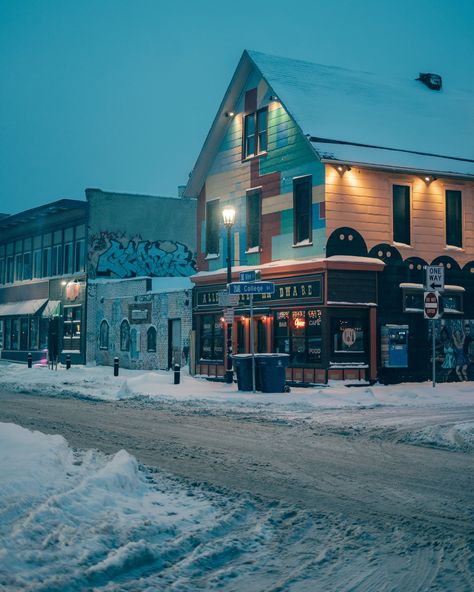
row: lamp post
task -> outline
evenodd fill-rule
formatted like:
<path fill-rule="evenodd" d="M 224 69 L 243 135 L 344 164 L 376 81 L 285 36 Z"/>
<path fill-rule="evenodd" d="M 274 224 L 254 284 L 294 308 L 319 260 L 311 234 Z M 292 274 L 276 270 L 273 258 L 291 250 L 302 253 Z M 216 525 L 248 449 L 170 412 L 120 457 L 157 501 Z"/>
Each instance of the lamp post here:
<path fill-rule="evenodd" d="M 235 221 L 235 209 L 228 206 L 222 212 L 224 224 L 227 230 L 227 284 L 232 283 L 232 270 L 231 247 L 231 230 Z M 232 356 L 232 321 L 227 321 L 227 344 L 226 351 L 227 349 L 226 371 L 225 375 L 226 383 L 233 384 Z"/>

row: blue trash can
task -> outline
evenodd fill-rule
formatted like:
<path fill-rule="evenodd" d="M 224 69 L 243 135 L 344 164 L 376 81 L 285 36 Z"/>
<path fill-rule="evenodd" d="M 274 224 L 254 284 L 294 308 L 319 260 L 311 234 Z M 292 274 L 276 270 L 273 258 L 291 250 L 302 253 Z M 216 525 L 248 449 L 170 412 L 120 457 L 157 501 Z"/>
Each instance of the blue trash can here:
<path fill-rule="evenodd" d="M 241 391 L 253 391 L 252 376 L 252 354 L 236 354 L 232 356 L 235 372 L 236 370 L 238 389 Z M 255 357 L 255 376 L 256 390 L 260 390 L 260 385 L 258 365 L 257 354 Z"/>
<path fill-rule="evenodd" d="M 258 365 L 261 388 L 261 392 L 272 393 L 281 393 L 285 391 L 286 377 L 286 368 L 289 364 L 289 354 L 284 354 L 271 353 L 269 354 L 259 354 L 258 359 Z"/>

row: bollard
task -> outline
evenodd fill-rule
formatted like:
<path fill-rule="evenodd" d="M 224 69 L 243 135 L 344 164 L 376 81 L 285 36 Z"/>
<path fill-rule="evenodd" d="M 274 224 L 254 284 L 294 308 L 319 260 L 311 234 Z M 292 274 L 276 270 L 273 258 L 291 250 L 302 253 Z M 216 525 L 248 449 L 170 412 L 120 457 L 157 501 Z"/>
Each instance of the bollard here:
<path fill-rule="evenodd" d="M 180 384 L 180 366 L 179 364 L 175 364 L 174 367 L 174 383 L 175 385 Z"/>
<path fill-rule="evenodd" d="M 113 364 L 114 370 L 114 375 L 116 378 L 119 374 L 119 359 L 118 357 L 114 357 L 114 366 Z"/>
<path fill-rule="evenodd" d="M 67 354 L 66 357 L 66 370 L 70 369 L 71 365 L 71 358 L 70 354 Z"/>
<path fill-rule="evenodd" d="M 32 355 L 33 354 L 29 353 L 27 355 L 27 362 L 28 368 L 32 368 Z"/>

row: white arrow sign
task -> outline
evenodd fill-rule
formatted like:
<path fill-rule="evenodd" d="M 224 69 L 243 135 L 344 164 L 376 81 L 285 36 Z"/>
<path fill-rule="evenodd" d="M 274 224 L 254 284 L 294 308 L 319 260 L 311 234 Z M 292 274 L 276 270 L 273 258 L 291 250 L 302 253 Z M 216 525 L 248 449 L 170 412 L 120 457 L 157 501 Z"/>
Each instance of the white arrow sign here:
<path fill-rule="evenodd" d="M 444 276 L 445 270 L 443 266 L 425 266 L 425 290 L 434 291 L 440 291 L 444 290 L 445 280 Z"/>

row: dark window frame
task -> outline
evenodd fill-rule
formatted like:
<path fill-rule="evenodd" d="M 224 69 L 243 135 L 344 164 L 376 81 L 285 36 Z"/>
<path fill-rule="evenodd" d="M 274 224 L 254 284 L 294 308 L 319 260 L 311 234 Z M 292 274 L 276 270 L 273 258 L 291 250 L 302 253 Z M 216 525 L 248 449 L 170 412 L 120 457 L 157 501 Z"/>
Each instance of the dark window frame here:
<path fill-rule="evenodd" d="M 262 108 L 244 115 L 242 141 L 242 160 L 253 158 L 267 153 L 268 145 L 268 107 L 264 107 Z M 261 119 L 259 115 L 265 113 L 265 124 L 264 129 L 261 129 L 260 124 Z M 249 141 L 251 137 L 253 137 L 254 147 L 253 151 L 249 150 Z M 248 122 L 252 121 L 253 129 L 253 133 L 249 135 L 248 131 L 249 127 Z"/>
<path fill-rule="evenodd" d="M 206 255 L 219 255 L 219 213 L 220 201 L 218 198 L 217 200 L 213 200 L 206 203 Z"/>
<path fill-rule="evenodd" d="M 254 249 L 258 247 L 261 251 L 262 243 L 262 192 L 260 188 L 248 190 L 246 196 L 246 226 L 247 230 L 246 243 L 246 250 Z M 258 197 L 257 216 L 250 204 L 250 203 Z M 256 244 L 251 244 L 251 242 L 256 242 L 250 239 L 257 237 Z M 258 226 L 256 230 L 253 230 L 254 226 Z M 253 232 L 250 232 L 252 228 Z"/>
<path fill-rule="evenodd" d="M 99 331 L 99 349 L 104 350 L 108 350 L 109 348 L 109 329 L 110 329 L 108 321 L 105 319 L 103 319 L 100 324 Z M 105 332 L 103 331 L 103 327 L 107 328 L 106 329 Z"/>
<path fill-rule="evenodd" d="M 290 354 L 290 366 L 313 367 L 322 367 L 324 346 L 323 327 L 324 310 L 320 307 L 313 307 L 309 308 L 287 309 L 275 311 L 273 317 L 274 326 L 273 337 L 273 349 L 277 352 Z M 295 327 L 295 319 L 300 317 L 304 322 L 304 326 L 300 328 Z M 304 341 L 304 348 L 303 352 L 297 350 L 297 344 Z M 304 353 L 304 360 L 298 360 L 297 358 L 300 353 Z"/>
<path fill-rule="evenodd" d="M 445 189 L 445 223 L 446 245 L 461 248 L 463 247 L 463 218 L 462 195 L 461 190 L 449 189 Z"/>
<path fill-rule="evenodd" d="M 157 331 L 156 327 L 152 325 L 147 330 L 147 352 L 149 352 L 156 353 L 157 349 Z"/>
<path fill-rule="evenodd" d="M 123 319 L 120 325 L 120 351 L 126 352 L 130 352 L 131 342 L 131 330 L 129 321 L 127 319 Z M 127 327 L 127 332 L 124 331 L 125 327 Z"/>
<path fill-rule="evenodd" d="M 293 179 L 293 246 L 308 246 L 312 245 L 312 176 L 310 175 L 309 175 Z M 301 198 L 299 198 L 299 191 L 305 187 L 309 188 L 306 196 L 307 204 L 306 203 L 307 212 L 302 212 Z M 301 216 L 306 215 L 308 219 L 305 225 L 301 224 Z M 305 236 L 303 234 L 304 227 L 306 225 Z M 300 245 L 304 241 L 308 241 L 307 244 Z"/>
<path fill-rule="evenodd" d="M 411 245 L 411 192 L 411 186 L 406 184 L 392 184 L 392 232 L 393 242 L 407 245 Z"/>
<path fill-rule="evenodd" d="M 199 316 L 199 361 L 219 362 L 223 363 L 224 359 L 224 326 L 220 314 L 212 313 L 207 313 Z M 203 343 L 206 338 L 210 343 L 210 356 L 203 356 Z M 211 323 L 209 331 L 205 334 L 203 325 L 206 320 Z M 217 352 L 222 355 L 216 355 L 216 342 L 218 342 L 221 352 Z M 219 324 L 219 328 L 215 326 Z"/>

